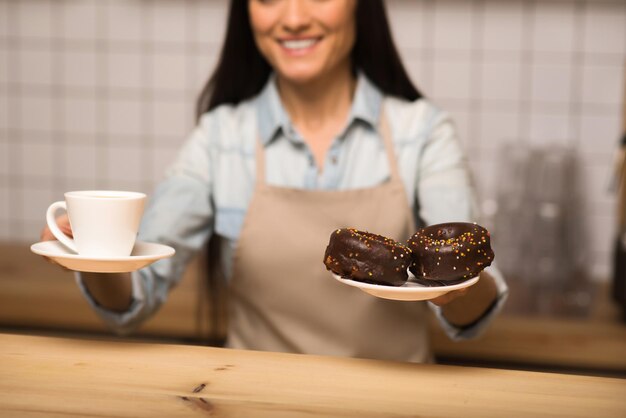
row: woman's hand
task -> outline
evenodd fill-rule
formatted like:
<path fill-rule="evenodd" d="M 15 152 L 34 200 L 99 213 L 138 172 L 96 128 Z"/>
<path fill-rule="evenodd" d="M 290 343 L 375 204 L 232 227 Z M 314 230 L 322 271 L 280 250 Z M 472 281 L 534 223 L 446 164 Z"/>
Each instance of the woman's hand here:
<path fill-rule="evenodd" d="M 69 220 L 67 214 L 64 214 L 56 218 L 56 222 L 58 226 L 62 232 L 70 237 L 73 237 L 73 235 Z M 40 235 L 40 241 L 47 241 L 56 240 L 56 237 L 52 233 L 47 224 L 42 231 Z M 43 258 L 53 264 L 60 265 L 48 257 Z M 69 271 L 69 269 L 62 267 L 65 270 Z"/>
<path fill-rule="evenodd" d="M 454 290 L 431 300 L 431 302 L 438 306 L 443 306 L 447 304 L 460 297 L 464 296 L 468 292 L 468 288 L 457 289 L 459 290 Z"/>
<path fill-rule="evenodd" d="M 83 282 L 89 293 L 98 305 L 107 309 L 118 312 L 123 312 L 127 311 L 132 302 L 132 284 L 129 273 L 83 273 L 81 275 Z M 73 238 L 71 226 L 67 214 L 65 214 L 56 218 L 56 222 L 60 230 L 65 234 Z M 57 239 L 47 226 L 42 231 L 40 237 L 41 241 L 48 241 Z M 71 271 L 47 257 L 43 257 L 48 261 L 59 266 L 67 271 Z M 106 280 L 101 279 L 103 276 L 107 276 Z"/>
<path fill-rule="evenodd" d="M 459 327 L 463 327 L 473 323 L 479 319 L 492 307 L 498 296 L 498 292 L 495 280 L 487 271 L 480 272 L 480 278 L 476 284 L 459 290 L 453 291 L 432 300 L 432 302 L 442 307 L 442 311 L 443 315 L 449 323 Z"/>
<path fill-rule="evenodd" d="M 56 218 L 56 222 L 58 226 L 62 232 L 70 237 L 73 237 L 73 235 L 67 213 Z M 56 237 L 52 233 L 47 225 L 46 225 L 42 231 L 40 237 L 40 241 L 45 241 L 56 240 Z"/>

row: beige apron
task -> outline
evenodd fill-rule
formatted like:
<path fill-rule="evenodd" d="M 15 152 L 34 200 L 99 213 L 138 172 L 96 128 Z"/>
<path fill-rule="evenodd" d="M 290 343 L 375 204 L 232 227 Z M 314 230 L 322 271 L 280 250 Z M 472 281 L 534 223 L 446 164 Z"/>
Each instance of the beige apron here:
<path fill-rule="evenodd" d="M 314 191 L 270 186 L 266 184 L 264 148 L 259 139 L 256 154 L 256 186 L 235 252 L 230 291 L 227 346 L 245 349 L 423 362 L 431 360 L 425 315 L 425 303 L 378 299 L 334 280 L 323 264 L 324 252 L 332 231 L 341 227 L 355 227 L 404 241 L 414 232 L 414 220 L 399 173 L 387 120 L 381 115 L 381 130 L 390 167 L 391 179 L 378 187 L 343 191 Z"/>

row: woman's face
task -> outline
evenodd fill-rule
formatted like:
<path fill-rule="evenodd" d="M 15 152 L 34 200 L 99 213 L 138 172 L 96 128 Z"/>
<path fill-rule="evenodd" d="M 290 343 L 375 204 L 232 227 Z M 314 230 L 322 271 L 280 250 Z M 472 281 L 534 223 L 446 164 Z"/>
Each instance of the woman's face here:
<path fill-rule="evenodd" d="M 350 53 L 355 41 L 355 16 L 356 0 L 249 0 L 250 21 L 256 44 L 261 52 L 280 77 L 295 83 L 305 83 L 332 73 L 344 65 L 349 68 Z"/>

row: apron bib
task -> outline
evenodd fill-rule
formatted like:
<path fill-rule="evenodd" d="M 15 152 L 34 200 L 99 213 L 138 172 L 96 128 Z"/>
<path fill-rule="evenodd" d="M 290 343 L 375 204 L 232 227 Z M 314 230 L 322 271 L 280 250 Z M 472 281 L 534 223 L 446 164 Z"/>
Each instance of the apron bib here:
<path fill-rule="evenodd" d="M 386 116 L 381 114 L 381 131 L 390 167 L 391 177 L 389 181 L 376 187 L 342 191 L 314 191 L 277 187 L 266 184 L 264 146 L 257 140 L 256 161 L 256 185 L 235 252 L 230 289 L 227 341 L 227 347 L 245 349 L 420 362 L 431 361 L 424 303 L 384 300 L 368 295 L 357 289 L 342 284 L 333 279 L 323 264 L 324 253 L 331 233 L 338 228 L 351 227 L 376 233 L 404 242 L 414 233 L 415 225 L 398 169 Z"/>

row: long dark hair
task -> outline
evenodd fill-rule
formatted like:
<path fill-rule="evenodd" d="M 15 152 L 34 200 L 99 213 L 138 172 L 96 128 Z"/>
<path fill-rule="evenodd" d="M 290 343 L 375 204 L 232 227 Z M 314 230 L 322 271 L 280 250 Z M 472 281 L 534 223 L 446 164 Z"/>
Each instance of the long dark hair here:
<path fill-rule="evenodd" d="M 198 118 L 204 113 L 213 109 L 222 104 L 235 104 L 252 97 L 259 93 L 267 81 L 272 69 L 256 46 L 249 21 L 248 0 L 231 0 L 226 35 L 217 67 L 203 89 L 198 99 L 196 113 Z M 383 93 L 413 101 L 422 96 L 409 79 L 393 41 L 383 0 L 357 0 L 356 19 L 356 40 L 352 52 L 352 67 L 361 70 Z"/>

